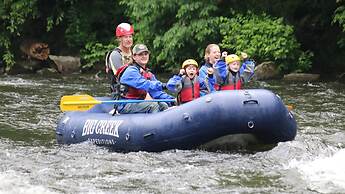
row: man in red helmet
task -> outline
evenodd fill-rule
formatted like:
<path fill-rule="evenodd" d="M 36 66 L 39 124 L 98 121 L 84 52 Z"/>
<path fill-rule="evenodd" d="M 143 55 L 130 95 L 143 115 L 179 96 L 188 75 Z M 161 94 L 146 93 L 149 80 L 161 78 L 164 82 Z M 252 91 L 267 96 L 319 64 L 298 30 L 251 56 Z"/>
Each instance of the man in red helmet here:
<path fill-rule="evenodd" d="M 131 48 L 133 44 L 133 38 L 134 30 L 133 26 L 127 23 L 121 23 L 116 27 L 115 36 L 117 37 L 119 44 L 118 48 L 117 46 L 113 51 L 107 53 L 106 58 L 105 65 L 106 63 L 106 72 L 109 79 L 111 83 L 111 92 L 113 92 L 116 90 L 114 89 L 116 82 L 116 78 L 115 76 L 118 69 L 125 64 L 129 64 L 133 62 L 132 59 L 132 53 Z"/>

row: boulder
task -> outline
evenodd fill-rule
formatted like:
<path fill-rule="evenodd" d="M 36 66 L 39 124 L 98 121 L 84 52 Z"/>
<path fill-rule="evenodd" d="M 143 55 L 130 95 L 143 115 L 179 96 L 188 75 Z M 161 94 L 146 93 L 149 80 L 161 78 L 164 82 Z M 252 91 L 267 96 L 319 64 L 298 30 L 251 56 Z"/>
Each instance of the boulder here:
<path fill-rule="evenodd" d="M 277 79 L 281 78 L 280 72 L 279 71 L 277 65 L 270 61 L 266 61 L 268 62 L 264 62 L 255 67 L 255 71 L 254 78 L 256 80 L 264 80 Z"/>
<path fill-rule="evenodd" d="M 45 61 L 42 61 L 34 59 L 23 59 L 25 60 L 20 60 L 15 63 L 14 66 L 7 70 L 7 73 L 11 75 L 22 74 L 30 74 L 35 73 L 35 72 L 43 67 L 43 62 Z"/>
<path fill-rule="evenodd" d="M 35 73 L 42 75 L 46 75 L 50 77 L 52 77 L 56 75 L 58 76 L 60 75 L 56 73 L 58 73 L 56 69 L 54 68 L 43 68 L 39 70 Z"/>
<path fill-rule="evenodd" d="M 290 81 L 308 81 L 306 82 L 314 81 L 318 81 L 320 77 L 320 74 L 316 74 L 302 73 L 290 73 L 292 74 L 288 74 L 284 75 L 284 76 L 283 80 Z"/>
<path fill-rule="evenodd" d="M 81 63 L 79 57 L 65 56 L 59 56 L 49 55 L 49 58 L 54 62 L 56 66 L 58 71 L 63 74 L 67 74 L 75 72 L 80 72 Z"/>

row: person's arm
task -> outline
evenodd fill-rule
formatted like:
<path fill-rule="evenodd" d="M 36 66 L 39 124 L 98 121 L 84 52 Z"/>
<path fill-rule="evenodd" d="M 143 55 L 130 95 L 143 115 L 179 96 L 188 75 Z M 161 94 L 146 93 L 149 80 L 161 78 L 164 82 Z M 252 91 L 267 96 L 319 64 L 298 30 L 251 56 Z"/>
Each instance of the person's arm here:
<path fill-rule="evenodd" d="M 206 90 L 210 93 L 215 91 L 214 86 L 216 81 L 215 80 L 215 76 L 213 74 L 209 74 L 208 71 L 208 67 L 204 65 L 200 68 L 199 73 L 198 79 L 200 86 L 200 90 Z"/>
<path fill-rule="evenodd" d="M 125 84 L 127 85 L 135 88 L 144 90 L 148 92 L 152 98 L 157 99 L 174 99 L 174 97 L 162 91 L 162 83 L 156 79 L 154 75 L 152 75 L 152 80 L 148 80 L 143 77 L 140 73 L 137 67 L 133 66 L 129 66 L 125 71 L 121 77 L 120 79 L 120 83 Z"/>
<path fill-rule="evenodd" d="M 253 60 L 246 60 L 242 65 L 240 69 L 240 75 L 244 83 L 248 82 L 253 76 L 254 75 L 255 63 Z"/>
<path fill-rule="evenodd" d="M 221 79 L 224 80 L 225 80 L 228 73 L 227 65 L 225 61 L 223 60 L 218 60 L 216 64 L 215 65 L 215 69 L 218 73 Z"/>
<path fill-rule="evenodd" d="M 200 89 L 205 89 L 210 93 L 214 92 L 215 91 L 214 86 L 216 81 L 215 80 L 214 76 L 213 75 L 209 75 L 204 78 L 203 78 L 199 76 L 198 79 L 200 85 Z"/>
<path fill-rule="evenodd" d="M 114 72 L 114 67 L 116 71 L 118 69 L 122 66 L 123 66 L 122 56 L 121 55 L 118 51 L 115 50 L 111 52 L 110 57 L 110 61 L 109 59 L 110 65 L 111 67 L 115 74 L 116 72 L 115 70 Z"/>
<path fill-rule="evenodd" d="M 161 90 L 162 91 L 149 91 L 149 93 L 153 99 L 172 99 L 176 98 L 166 93 Z"/>
<path fill-rule="evenodd" d="M 172 96 L 163 91 L 163 84 L 158 80 L 157 79 L 153 73 L 151 76 L 151 81 L 155 82 L 159 82 L 160 83 L 160 87 L 158 87 L 154 89 L 149 89 L 148 92 L 153 99 L 172 99 L 176 98 Z M 171 105 L 175 103 L 167 103 Z"/>
<path fill-rule="evenodd" d="M 207 70 L 207 66 L 205 65 L 203 65 L 199 70 L 199 78 L 204 79 L 208 76 Z"/>
<path fill-rule="evenodd" d="M 182 87 L 182 77 L 178 75 L 174 75 L 172 78 L 171 77 L 167 83 L 167 88 L 169 91 L 177 93 L 181 91 Z"/>
<path fill-rule="evenodd" d="M 172 96 L 163 91 L 163 83 L 158 80 L 155 76 L 155 75 L 151 73 L 151 82 L 156 82 L 160 83 L 160 86 L 155 87 L 151 88 L 149 88 L 148 92 L 153 99 L 172 99 L 176 98 Z M 175 103 L 168 103 L 169 105 L 173 105 Z"/>
<path fill-rule="evenodd" d="M 161 91 L 162 89 L 162 84 L 161 82 L 157 80 L 153 80 L 153 81 L 145 79 L 140 73 L 140 72 L 137 67 L 133 66 L 129 66 L 124 72 L 120 79 L 120 83 L 125 84 L 127 85 L 135 88 L 144 90 L 148 92 L 149 91 Z"/>

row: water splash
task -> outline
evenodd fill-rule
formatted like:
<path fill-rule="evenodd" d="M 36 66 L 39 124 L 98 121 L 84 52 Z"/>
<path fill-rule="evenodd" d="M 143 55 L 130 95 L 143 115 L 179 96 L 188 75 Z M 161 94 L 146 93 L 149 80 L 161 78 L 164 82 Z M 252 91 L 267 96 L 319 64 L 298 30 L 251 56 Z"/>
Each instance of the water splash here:
<path fill-rule="evenodd" d="M 317 192 L 324 193 L 342 193 L 345 189 L 345 149 L 341 149 L 336 151 L 333 155 L 328 157 L 322 156 L 317 157 L 313 160 L 307 161 L 298 161 L 294 160 L 290 162 L 290 167 L 297 168 L 298 172 L 301 174 L 302 178 L 306 183 L 309 189 Z"/>
<path fill-rule="evenodd" d="M 6 172 L 0 173 L 0 194 L 54 194 L 57 192 L 54 192 L 44 187 L 45 186 L 35 185 L 31 184 L 29 180 L 30 177 L 24 174 L 19 174 L 18 172 L 12 171 L 8 171 Z"/>

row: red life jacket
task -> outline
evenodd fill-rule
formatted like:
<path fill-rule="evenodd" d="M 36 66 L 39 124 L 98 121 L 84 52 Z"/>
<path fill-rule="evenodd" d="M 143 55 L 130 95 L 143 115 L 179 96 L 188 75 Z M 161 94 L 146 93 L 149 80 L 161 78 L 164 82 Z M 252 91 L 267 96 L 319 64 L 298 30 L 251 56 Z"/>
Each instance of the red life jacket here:
<path fill-rule="evenodd" d="M 140 89 L 135 88 L 127 85 L 121 84 L 122 86 L 126 87 L 122 95 L 122 97 L 129 99 L 145 99 L 146 95 L 147 95 L 147 91 Z M 141 73 L 141 74 L 145 79 L 150 80 L 152 79 L 152 73 L 143 69 L 140 65 L 136 64 L 132 64 L 135 65 L 138 69 L 138 70 L 142 69 L 143 70 Z M 124 65 L 118 69 L 116 75 L 120 81 L 120 78 L 129 65 Z"/>
<path fill-rule="evenodd" d="M 216 83 L 215 86 L 214 86 L 217 91 L 222 90 L 238 90 L 242 88 L 242 81 L 239 72 L 236 73 L 235 76 L 229 71 L 227 75 L 224 83 L 222 84 L 220 84 Z"/>
<path fill-rule="evenodd" d="M 183 75 L 185 76 L 182 76 L 182 88 L 178 95 L 178 100 L 180 104 L 188 102 L 200 97 L 200 84 L 198 80 L 198 76 L 196 75 L 192 80 L 187 76 Z"/>

